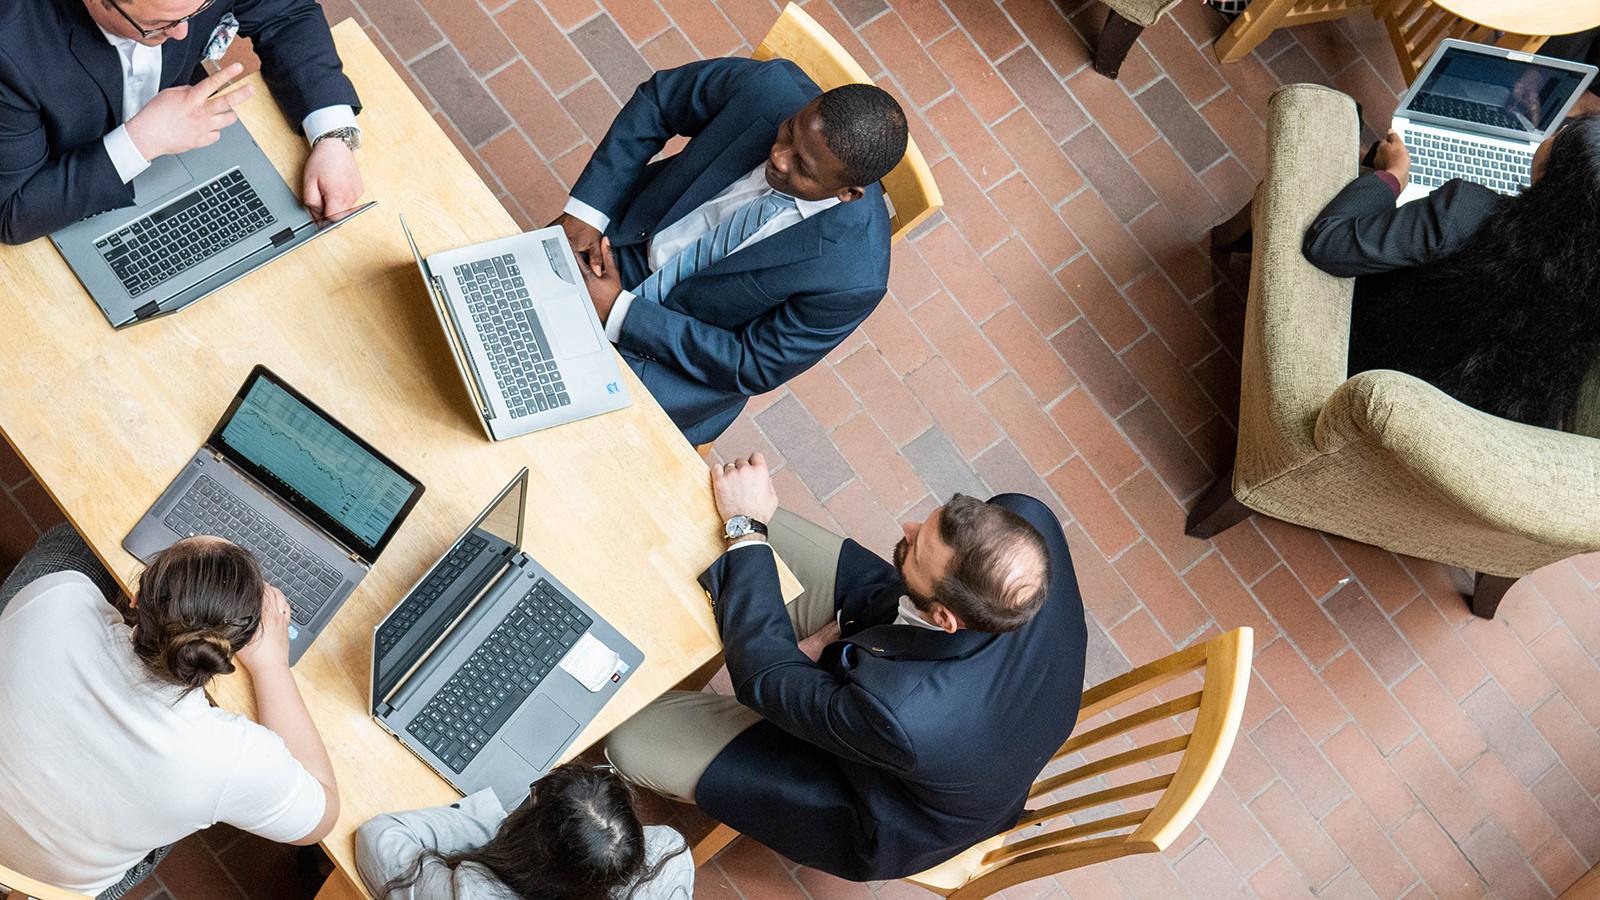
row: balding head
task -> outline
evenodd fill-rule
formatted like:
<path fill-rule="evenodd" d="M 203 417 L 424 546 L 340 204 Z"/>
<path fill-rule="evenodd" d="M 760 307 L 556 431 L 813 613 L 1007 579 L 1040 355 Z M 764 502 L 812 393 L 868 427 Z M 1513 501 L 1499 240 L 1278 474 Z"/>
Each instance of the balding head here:
<path fill-rule="evenodd" d="M 926 539 L 931 536 L 908 528 L 907 538 L 896 550 L 896 560 L 914 603 L 925 614 L 941 606 L 969 630 L 1001 634 L 1025 625 L 1045 602 L 1051 579 L 1049 557 L 1044 539 L 1029 522 L 1009 510 L 957 493 L 950 502 L 932 514 L 925 526 L 936 526 L 937 542 Z M 914 557 L 911 541 L 916 539 L 918 555 Z"/>

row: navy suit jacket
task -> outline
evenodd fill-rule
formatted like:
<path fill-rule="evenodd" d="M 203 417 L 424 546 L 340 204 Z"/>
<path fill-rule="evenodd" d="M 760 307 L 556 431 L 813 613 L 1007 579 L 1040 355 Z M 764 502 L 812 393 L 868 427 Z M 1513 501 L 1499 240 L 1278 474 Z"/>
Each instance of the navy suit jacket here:
<path fill-rule="evenodd" d="M 870 315 L 887 290 L 891 230 L 880 187 L 871 185 L 864 196 L 809 217 L 678 282 L 659 305 L 641 300 L 630 305 L 617 346 L 653 395 L 693 444 L 711 441 L 738 415 L 748 397 L 773 390 L 818 362 Z M 607 235 L 618 252 L 626 288 L 645 277 L 641 261 L 649 240 L 767 160 L 780 124 L 822 92 L 788 60 L 715 59 L 659 72 L 639 86 L 613 123 L 573 189 L 571 195 L 610 217 Z M 648 162 L 675 134 L 692 138 L 680 153 L 655 165 Z"/>
<path fill-rule="evenodd" d="M 132 186 L 122 183 L 101 139 L 122 122 L 123 78 L 118 54 L 95 25 L 81 0 L 7 0 L 0 4 L 0 242 L 15 244 L 30 241 L 77 221 L 133 202 Z M 160 88 L 196 82 L 206 75 L 199 65 L 204 46 L 225 13 L 234 12 L 243 35 L 252 38 L 265 81 L 295 128 L 309 112 L 330 105 L 347 104 L 359 110 L 359 99 L 343 71 L 323 12 L 313 0 L 220 0 L 190 21 L 185 39 L 163 42 Z"/>
<path fill-rule="evenodd" d="M 1016 631 L 997 635 L 964 630 L 951 634 L 893 623 L 904 584 L 891 564 L 847 540 L 838 564 L 835 597 L 844 636 L 813 663 L 799 651 L 783 602 L 773 555 L 767 548 L 746 548 L 724 554 L 700 579 L 716 601 L 714 610 L 738 699 L 764 717 L 729 744 L 713 761 L 698 784 L 695 800 L 707 813 L 795 861 L 855 881 L 899 878 L 932 867 L 1015 824 L 1034 778 L 1073 730 L 1081 698 L 1086 654 L 1086 622 L 1069 552 L 1059 522 L 1044 504 L 1025 495 L 1003 494 L 989 501 L 1022 515 L 1045 536 L 1053 570 L 1048 599 L 1033 620 Z"/>

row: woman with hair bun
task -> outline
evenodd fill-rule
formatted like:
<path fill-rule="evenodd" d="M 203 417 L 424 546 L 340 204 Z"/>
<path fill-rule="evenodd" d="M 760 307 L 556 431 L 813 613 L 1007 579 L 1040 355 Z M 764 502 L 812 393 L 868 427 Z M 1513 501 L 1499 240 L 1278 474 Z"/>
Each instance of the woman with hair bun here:
<path fill-rule="evenodd" d="M 216 537 L 183 539 L 148 560 L 131 599 L 118 596 L 115 582 L 69 524 L 44 534 L 0 587 L 0 758 L 0 864 L 36 879 L 106 900 L 118 899 L 152 871 L 174 842 L 220 821 L 278 842 L 313 844 L 329 833 L 339 814 L 338 792 L 330 760 L 288 668 L 289 606 L 281 592 L 265 583 L 251 553 Z M 232 673 L 241 664 L 252 676 L 260 724 L 210 706 L 202 690 L 217 675 Z"/>

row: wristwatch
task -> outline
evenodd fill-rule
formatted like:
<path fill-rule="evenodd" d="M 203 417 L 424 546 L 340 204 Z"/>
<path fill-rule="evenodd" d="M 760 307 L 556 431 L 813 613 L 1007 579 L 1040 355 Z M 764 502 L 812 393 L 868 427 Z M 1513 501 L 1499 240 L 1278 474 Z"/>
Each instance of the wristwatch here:
<path fill-rule="evenodd" d="M 315 150 L 316 144 L 325 139 L 334 138 L 342 141 L 353 151 L 359 150 L 361 143 L 361 133 L 358 128 L 346 126 L 331 129 L 315 137 L 311 143 L 311 148 Z"/>
<path fill-rule="evenodd" d="M 733 541 L 754 534 L 765 536 L 769 533 L 766 524 L 745 515 L 735 515 L 727 520 L 724 527 L 724 540 Z"/>

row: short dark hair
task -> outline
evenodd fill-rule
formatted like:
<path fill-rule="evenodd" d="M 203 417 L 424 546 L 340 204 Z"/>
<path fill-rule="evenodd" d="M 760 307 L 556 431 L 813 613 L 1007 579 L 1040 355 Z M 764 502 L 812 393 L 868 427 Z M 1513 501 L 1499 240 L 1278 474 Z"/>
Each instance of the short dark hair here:
<path fill-rule="evenodd" d="M 932 600 L 948 608 L 970 630 L 991 633 L 1005 633 L 1025 625 L 1039 611 L 1048 595 L 1051 578 L 1049 552 L 1043 536 L 1025 519 L 1008 509 L 957 493 L 941 510 L 938 537 L 954 551 L 945 575 L 935 582 Z"/>
<path fill-rule="evenodd" d="M 890 94 L 874 85 L 851 82 L 821 94 L 818 111 L 822 124 L 824 139 L 829 149 L 844 165 L 843 176 L 849 186 L 865 186 L 875 183 L 895 167 L 905 155 L 908 137 L 906 116 L 900 106 Z"/>

